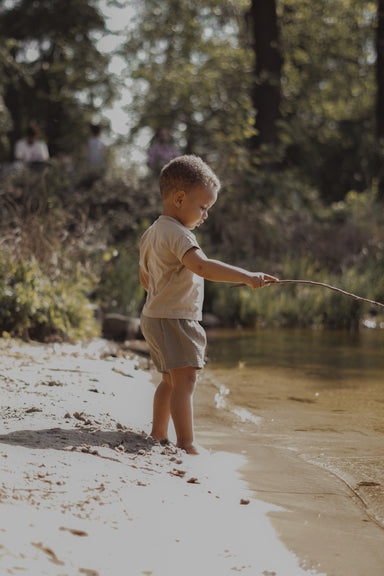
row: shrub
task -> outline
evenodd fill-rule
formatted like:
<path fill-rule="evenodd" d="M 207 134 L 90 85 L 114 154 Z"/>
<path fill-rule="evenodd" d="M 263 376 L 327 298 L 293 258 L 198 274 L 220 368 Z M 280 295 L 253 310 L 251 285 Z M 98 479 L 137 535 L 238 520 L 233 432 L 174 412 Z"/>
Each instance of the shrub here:
<path fill-rule="evenodd" d="M 76 282 L 60 279 L 53 281 L 42 270 L 36 260 L 29 260 L 21 259 L 15 263 L 9 254 L 3 251 L 0 255 L 0 331 L 44 341 L 51 338 L 64 339 L 76 339 L 93 337 L 99 334 L 93 311 L 86 296 L 86 287 L 83 282 Z"/>
<path fill-rule="evenodd" d="M 102 309 L 109 311 L 117 310 L 121 313 L 131 316 L 137 316 L 144 295 L 144 291 L 139 282 L 139 253 L 137 243 L 133 243 L 126 246 L 112 248 L 105 252 L 103 257 L 104 263 L 98 287 L 96 291 L 95 296 Z"/>

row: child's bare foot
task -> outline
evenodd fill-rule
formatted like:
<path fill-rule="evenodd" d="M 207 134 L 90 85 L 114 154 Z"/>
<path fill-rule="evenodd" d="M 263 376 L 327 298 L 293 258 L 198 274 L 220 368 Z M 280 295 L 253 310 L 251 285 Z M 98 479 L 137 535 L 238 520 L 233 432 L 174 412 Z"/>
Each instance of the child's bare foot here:
<path fill-rule="evenodd" d="M 207 450 L 196 444 L 192 444 L 182 445 L 177 444 L 177 447 L 185 451 L 187 454 L 192 455 L 196 455 L 207 454 L 208 452 Z"/>
<path fill-rule="evenodd" d="M 189 445 L 191 446 L 183 447 L 183 449 L 187 454 L 192 455 L 199 455 L 200 453 L 197 447 L 193 445 Z"/>

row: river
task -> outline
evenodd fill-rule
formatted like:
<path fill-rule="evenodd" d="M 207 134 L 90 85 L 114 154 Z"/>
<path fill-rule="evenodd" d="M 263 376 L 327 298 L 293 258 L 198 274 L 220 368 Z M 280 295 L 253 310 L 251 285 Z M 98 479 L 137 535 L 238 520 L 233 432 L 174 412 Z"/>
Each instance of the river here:
<path fill-rule="evenodd" d="M 260 329 L 255 331 L 237 330 L 208 331 L 207 365 L 201 377 L 195 399 L 195 415 L 199 441 L 208 448 L 238 452 L 252 459 L 252 448 L 256 443 L 283 448 L 305 461 L 319 466 L 342 479 L 363 503 L 370 518 L 379 526 L 384 527 L 384 330 L 365 329 L 358 332 Z M 257 487 L 251 461 L 246 478 L 252 489 Z"/>

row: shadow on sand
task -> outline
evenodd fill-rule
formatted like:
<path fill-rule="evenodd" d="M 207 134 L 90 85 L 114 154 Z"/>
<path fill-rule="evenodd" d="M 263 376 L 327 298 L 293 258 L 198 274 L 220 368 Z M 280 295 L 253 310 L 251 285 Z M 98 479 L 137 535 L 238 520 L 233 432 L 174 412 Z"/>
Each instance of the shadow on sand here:
<path fill-rule="evenodd" d="M 102 446 L 113 449 L 119 446 L 124 447 L 124 451 L 128 453 L 136 453 L 143 450 L 149 452 L 157 442 L 143 433 L 137 433 L 131 430 L 117 431 L 90 430 L 82 429 L 72 429 L 50 428 L 51 429 L 31 430 L 22 430 L 14 431 L 8 434 L 0 435 L 0 443 L 21 446 L 29 448 L 42 449 L 51 449 L 62 450 L 71 448 L 75 450 L 84 446 Z"/>

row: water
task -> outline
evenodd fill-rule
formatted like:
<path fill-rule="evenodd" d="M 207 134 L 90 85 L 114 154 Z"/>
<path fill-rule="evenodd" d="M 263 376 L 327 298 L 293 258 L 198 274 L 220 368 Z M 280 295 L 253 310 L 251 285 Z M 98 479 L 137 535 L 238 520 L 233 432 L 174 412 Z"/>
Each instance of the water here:
<path fill-rule="evenodd" d="M 364 504 L 371 519 L 384 528 L 384 331 L 364 330 L 358 333 L 299 330 L 261 330 L 256 331 L 216 331 L 208 333 L 208 364 L 203 373 L 196 397 L 196 423 L 202 444 L 217 449 L 226 449 L 251 454 L 256 442 L 261 446 L 277 446 L 293 453 L 304 461 L 316 464 L 341 478 Z"/>

